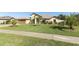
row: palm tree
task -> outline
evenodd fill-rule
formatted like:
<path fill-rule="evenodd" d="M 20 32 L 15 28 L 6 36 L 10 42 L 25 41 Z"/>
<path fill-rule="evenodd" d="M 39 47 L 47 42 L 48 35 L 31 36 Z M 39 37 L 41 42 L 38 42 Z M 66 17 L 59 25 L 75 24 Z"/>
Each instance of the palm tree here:
<path fill-rule="evenodd" d="M 69 14 L 71 15 L 66 17 L 67 22 L 66 23 L 72 31 L 73 29 L 74 31 L 74 27 L 73 27 L 76 21 L 76 16 L 75 18 L 74 14 Z"/>
<path fill-rule="evenodd" d="M 75 24 L 76 26 L 79 25 L 79 14 L 75 14 L 75 16 L 77 20 L 77 22 Z"/>

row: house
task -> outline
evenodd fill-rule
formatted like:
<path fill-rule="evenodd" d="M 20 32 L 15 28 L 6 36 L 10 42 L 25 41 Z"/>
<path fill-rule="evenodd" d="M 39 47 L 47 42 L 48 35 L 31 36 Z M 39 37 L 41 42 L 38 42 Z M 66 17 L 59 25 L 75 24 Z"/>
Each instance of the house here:
<path fill-rule="evenodd" d="M 30 24 L 31 20 L 30 22 L 30 18 L 24 17 L 17 17 L 19 18 L 14 18 L 16 19 L 18 24 Z"/>
<path fill-rule="evenodd" d="M 65 20 L 61 20 L 55 17 L 56 16 L 46 15 L 41 15 L 43 19 L 43 22 L 50 23 L 54 23 L 55 20 L 57 23 L 63 22 Z"/>
<path fill-rule="evenodd" d="M 29 24 L 30 22 L 30 18 L 24 17 L 17 17 L 19 18 L 8 16 L 0 16 L 0 24 L 4 24 L 2 23 L 6 24 L 6 21 L 10 20 L 10 21 L 14 19 L 16 20 L 18 24 Z"/>
<path fill-rule="evenodd" d="M 32 23 L 36 24 L 40 24 L 41 22 L 41 18 L 42 18 L 39 14 L 33 13 L 32 12 L 31 21 Z"/>
<path fill-rule="evenodd" d="M 45 21 L 49 23 L 50 22 L 55 23 L 56 20 L 56 23 L 64 22 L 64 20 L 61 20 L 53 17 L 48 20 Z"/>
<path fill-rule="evenodd" d="M 0 24 L 1 24 L 5 23 L 6 25 L 6 21 L 9 20 L 14 19 L 14 17 L 8 16 L 0 16 Z"/>
<path fill-rule="evenodd" d="M 48 20 L 53 17 L 53 16 L 45 14 L 41 15 L 43 19 L 44 20 Z"/>
<path fill-rule="evenodd" d="M 52 18 L 52 16 L 45 14 L 41 15 L 42 17 L 42 23 L 47 23 L 48 20 Z"/>

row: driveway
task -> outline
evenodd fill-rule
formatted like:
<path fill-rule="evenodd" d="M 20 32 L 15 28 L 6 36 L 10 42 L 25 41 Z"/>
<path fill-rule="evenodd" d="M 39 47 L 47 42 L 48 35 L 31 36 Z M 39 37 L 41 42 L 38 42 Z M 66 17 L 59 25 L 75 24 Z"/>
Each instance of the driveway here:
<path fill-rule="evenodd" d="M 13 25 L 11 24 L 0 24 L 0 27 L 7 27 Z M 19 25 L 21 24 L 17 24 L 15 25 Z"/>
<path fill-rule="evenodd" d="M 32 32 L 20 31 L 7 30 L 0 30 L 0 34 L 1 33 L 14 34 L 24 36 L 28 36 L 33 37 L 46 39 L 50 40 L 54 39 L 55 40 L 61 41 L 74 43 L 78 43 L 79 45 L 79 37 L 66 36 L 53 34 L 40 33 Z"/>
<path fill-rule="evenodd" d="M 0 27 L 4 27 L 11 26 L 13 24 L 0 24 Z"/>

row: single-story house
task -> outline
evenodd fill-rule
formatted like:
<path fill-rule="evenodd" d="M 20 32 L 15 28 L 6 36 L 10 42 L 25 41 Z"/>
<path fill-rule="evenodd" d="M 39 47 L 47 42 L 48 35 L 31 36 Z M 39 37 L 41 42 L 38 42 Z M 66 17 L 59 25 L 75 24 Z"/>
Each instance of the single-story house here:
<path fill-rule="evenodd" d="M 0 24 L 4 24 L 2 23 L 6 24 L 6 21 L 9 20 L 15 19 L 17 22 L 17 24 L 29 24 L 30 22 L 30 18 L 24 17 L 17 17 L 19 18 L 8 16 L 0 16 Z"/>
<path fill-rule="evenodd" d="M 18 24 L 30 24 L 31 20 L 30 22 L 30 18 L 24 17 L 17 17 L 19 18 L 14 18 L 16 19 Z"/>
<path fill-rule="evenodd" d="M 57 23 L 64 22 L 64 20 L 61 20 L 53 17 L 48 20 L 46 20 L 46 22 L 50 22 L 54 23 L 55 20 Z"/>
<path fill-rule="evenodd" d="M 54 23 L 54 19 L 57 23 L 63 22 L 65 20 L 61 20 L 55 17 L 56 16 L 46 15 L 41 15 L 43 19 L 44 22 L 48 23 L 52 22 L 50 23 Z"/>
<path fill-rule="evenodd" d="M 52 18 L 53 16 L 45 14 L 41 15 L 43 19 L 44 20 L 48 20 Z"/>
<path fill-rule="evenodd" d="M 6 21 L 9 20 L 14 19 L 14 17 L 8 16 L 0 16 L 0 24 L 1 24 L 5 23 L 6 25 Z"/>

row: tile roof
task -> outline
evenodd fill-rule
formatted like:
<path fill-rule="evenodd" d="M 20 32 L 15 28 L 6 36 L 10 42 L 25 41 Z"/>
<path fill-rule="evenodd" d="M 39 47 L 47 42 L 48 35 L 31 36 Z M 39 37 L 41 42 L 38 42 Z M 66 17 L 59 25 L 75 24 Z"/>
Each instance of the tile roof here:
<path fill-rule="evenodd" d="M 14 17 L 8 16 L 0 16 L 0 20 L 2 20 L 6 19 L 6 20 L 10 19 L 14 19 Z"/>
<path fill-rule="evenodd" d="M 42 16 L 42 18 L 52 18 L 53 16 L 45 14 L 44 14 L 40 16 Z"/>

